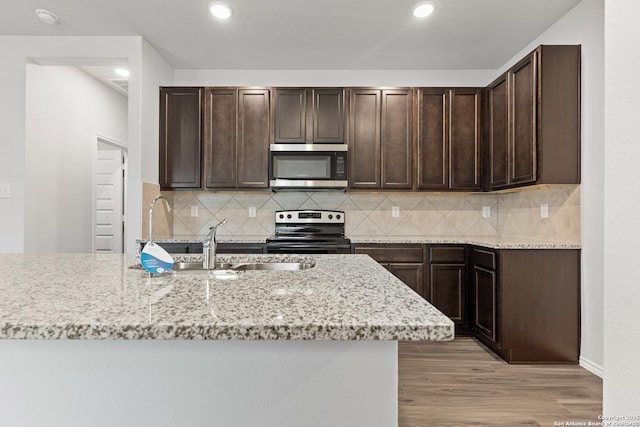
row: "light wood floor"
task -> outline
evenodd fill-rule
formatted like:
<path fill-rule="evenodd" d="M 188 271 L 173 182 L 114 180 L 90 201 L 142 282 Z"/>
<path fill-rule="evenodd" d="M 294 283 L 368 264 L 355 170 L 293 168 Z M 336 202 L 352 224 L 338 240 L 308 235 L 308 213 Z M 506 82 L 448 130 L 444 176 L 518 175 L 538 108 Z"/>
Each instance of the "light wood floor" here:
<path fill-rule="evenodd" d="M 597 422 L 598 415 L 602 413 L 602 380 L 577 365 L 509 365 L 472 338 L 458 338 L 451 342 L 399 342 L 399 427 L 451 426 L 553 426 L 555 421 L 565 421 Z"/>

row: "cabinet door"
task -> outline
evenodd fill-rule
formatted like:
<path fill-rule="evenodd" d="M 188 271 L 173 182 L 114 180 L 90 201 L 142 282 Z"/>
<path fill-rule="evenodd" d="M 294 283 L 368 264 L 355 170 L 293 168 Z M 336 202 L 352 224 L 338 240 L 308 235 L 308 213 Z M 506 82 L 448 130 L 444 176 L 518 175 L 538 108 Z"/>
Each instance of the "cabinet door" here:
<path fill-rule="evenodd" d="M 412 105 L 413 99 L 411 90 L 382 90 L 381 117 L 381 146 L 382 150 L 381 165 L 381 188 L 411 189 L 413 185 L 413 139 L 412 122 L 413 110 Z"/>
<path fill-rule="evenodd" d="M 162 190 L 201 188 L 201 144 L 202 128 L 201 124 L 202 100 L 202 88 L 160 88 L 160 101 L 159 182 Z"/>
<path fill-rule="evenodd" d="M 270 126 L 269 115 L 269 89 L 240 89 L 238 95 L 238 120 L 237 153 L 238 176 L 237 183 L 238 188 L 266 188 L 268 184 L 268 158 Z"/>
<path fill-rule="evenodd" d="M 497 281 L 495 271 L 489 270 L 476 265 L 473 272 L 474 296 L 474 330 L 495 343 L 497 342 Z"/>
<path fill-rule="evenodd" d="M 449 99 L 447 89 L 421 89 L 418 94 L 418 145 L 417 174 L 418 178 L 417 187 L 421 189 L 449 189 L 449 158 L 448 105 Z"/>
<path fill-rule="evenodd" d="M 449 188 L 457 190 L 477 190 L 481 189 L 480 172 L 480 149 L 481 129 L 480 125 L 481 109 L 481 91 L 477 89 L 453 89 L 450 93 L 449 149 L 450 163 L 450 171 Z"/>
<path fill-rule="evenodd" d="M 237 184 L 236 139 L 237 95 L 237 89 L 213 89 L 207 88 L 205 92 L 204 147 L 205 188 L 235 188 Z"/>
<path fill-rule="evenodd" d="M 350 108 L 349 147 L 349 188 L 380 188 L 381 182 L 381 174 L 380 167 L 381 163 L 380 136 L 380 106 L 381 94 L 379 90 L 369 89 L 355 89 L 351 91 Z"/>
<path fill-rule="evenodd" d="M 518 184 L 535 183 L 536 179 L 537 159 L 536 147 L 537 131 L 537 121 L 536 117 L 537 111 L 537 54 L 534 52 L 513 67 L 510 76 L 512 119 L 511 123 L 512 127 L 510 138 L 510 163 L 509 178 L 510 184 Z"/>
<path fill-rule="evenodd" d="M 458 325 L 467 326 L 467 294 L 465 280 L 465 264 L 431 264 L 429 273 L 430 302 Z"/>
<path fill-rule="evenodd" d="M 487 90 L 487 98 L 488 110 L 487 114 L 488 126 L 488 176 L 490 189 L 500 188 L 508 184 L 509 174 L 509 164 L 508 141 L 509 129 L 508 125 L 509 119 L 509 113 L 508 80 L 506 72 L 490 85 Z"/>
<path fill-rule="evenodd" d="M 274 120 L 275 134 L 275 143 L 306 143 L 306 89 L 277 89 L 275 92 L 275 116 Z"/>
<path fill-rule="evenodd" d="M 384 266 L 393 274 L 422 297 L 424 297 L 423 280 L 424 263 L 391 263 Z"/>
<path fill-rule="evenodd" d="M 313 143 L 344 143 L 344 90 L 340 89 L 313 89 Z"/>

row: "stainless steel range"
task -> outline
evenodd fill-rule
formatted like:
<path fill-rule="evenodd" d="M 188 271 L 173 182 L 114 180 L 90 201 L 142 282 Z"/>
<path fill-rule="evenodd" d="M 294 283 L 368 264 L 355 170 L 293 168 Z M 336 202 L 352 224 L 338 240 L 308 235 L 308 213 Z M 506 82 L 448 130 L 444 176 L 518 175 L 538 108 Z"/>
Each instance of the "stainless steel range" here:
<path fill-rule="evenodd" d="M 288 210 L 275 212 L 275 234 L 267 239 L 266 248 L 268 253 L 292 253 L 327 254 L 350 253 L 350 240 L 344 236 L 345 226 L 345 216 L 344 211 L 314 210 Z"/>

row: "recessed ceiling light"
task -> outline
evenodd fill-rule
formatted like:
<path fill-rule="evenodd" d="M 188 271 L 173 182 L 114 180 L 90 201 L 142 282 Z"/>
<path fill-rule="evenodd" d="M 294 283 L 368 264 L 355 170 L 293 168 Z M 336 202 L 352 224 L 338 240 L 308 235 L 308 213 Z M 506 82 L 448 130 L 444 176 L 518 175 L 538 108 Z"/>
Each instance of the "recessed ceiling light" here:
<path fill-rule="evenodd" d="M 130 73 L 129 70 L 122 68 L 117 68 L 116 70 L 115 68 L 115 73 L 122 77 L 129 77 Z"/>
<path fill-rule="evenodd" d="M 435 11 L 436 7 L 436 3 L 431 1 L 427 1 L 419 3 L 415 6 L 412 12 L 415 17 L 422 18 L 426 17 L 430 15 Z"/>
<path fill-rule="evenodd" d="M 226 4 L 222 2 L 213 2 L 209 4 L 209 10 L 211 14 L 215 17 L 219 19 L 227 19 L 231 17 L 233 13 L 232 8 Z"/>
<path fill-rule="evenodd" d="M 51 25 L 55 24 L 58 20 L 58 17 L 53 13 L 47 10 L 43 9 L 36 9 L 35 12 L 38 18 L 43 22 L 47 24 Z"/>

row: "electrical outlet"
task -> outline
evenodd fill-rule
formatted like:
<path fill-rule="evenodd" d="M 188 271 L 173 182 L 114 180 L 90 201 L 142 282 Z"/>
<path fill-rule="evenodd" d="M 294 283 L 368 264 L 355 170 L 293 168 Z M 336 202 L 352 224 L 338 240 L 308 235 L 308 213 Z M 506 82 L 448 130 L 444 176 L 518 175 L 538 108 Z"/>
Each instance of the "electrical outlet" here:
<path fill-rule="evenodd" d="M 9 184 L 0 184 L 0 198 L 11 198 L 11 185 Z"/>
<path fill-rule="evenodd" d="M 191 217 L 198 217 L 198 206 L 191 206 Z"/>
<path fill-rule="evenodd" d="M 400 215 L 400 207 L 398 206 L 392 206 L 392 217 L 394 218 L 398 218 Z"/>
<path fill-rule="evenodd" d="M 548 208 L 548 204 L 545 203 L 540 205 L 540 214 L 541 218 L 548 218 L 549 216 Z"/>
<path fill-rule="evenodd" d="M 255 218 L 256 216 L 256 207 L 251 206 L 251 207 L 248 208 L 248 213 L 250 218 Z"/>
<path fill-rule="evenodd" d="M 483 206 L 482 211 L 482 217 L 485 218 L 490 218 L 491 216 L 491 207 L 489 206 Z"/>

